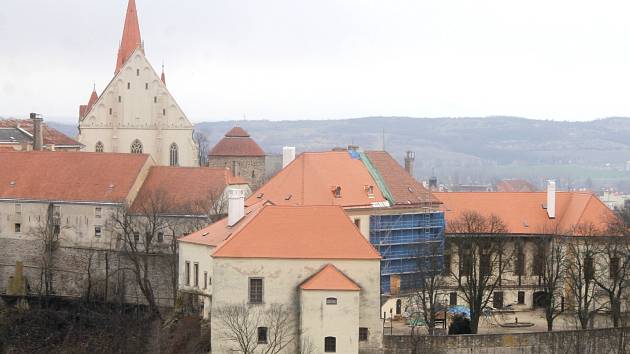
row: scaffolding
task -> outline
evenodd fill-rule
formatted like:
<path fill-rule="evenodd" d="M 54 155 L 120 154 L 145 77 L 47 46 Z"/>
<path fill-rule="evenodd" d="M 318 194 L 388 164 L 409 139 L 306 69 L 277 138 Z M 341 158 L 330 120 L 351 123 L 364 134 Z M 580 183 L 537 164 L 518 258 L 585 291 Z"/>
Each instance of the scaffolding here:
<path fill-rule="evenodd" d="M 436 271 L 440 271 L 443 264 L 444 242 L 444 213 L 433 208 L 426 208 L 426 210 L 412 213 L 402 213 L 398 214 L 374 215 L 370 216 L 370 241 L 378 250 L 382 256 L 381 265 L 381 294 L 390 294 L 390 283 L 392 275 L 400 275 L 401 285 L 401 291 L 412 289 L 421 263 L 437 267 Z"/>

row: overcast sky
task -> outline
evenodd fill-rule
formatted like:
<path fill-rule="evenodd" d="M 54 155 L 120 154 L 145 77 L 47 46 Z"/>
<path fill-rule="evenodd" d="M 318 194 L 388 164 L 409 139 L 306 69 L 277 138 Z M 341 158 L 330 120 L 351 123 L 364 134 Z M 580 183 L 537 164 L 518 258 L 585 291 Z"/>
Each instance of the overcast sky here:
<path fill-rule="evenodd" d="M 326 119 L 381 115 L 425 117 L 507 115 L 544 119 L 586 120 L 610 116 L 630 116 L 630 1 L 532 0 L 379 0 L 137 0 L 141 30 L 147 55 L 157 72 L 164 61 L 169 89 L 191 121 L 238 119 Z M 86 104 L 94 81 L 99 94 L 112 77 L 128 0 L 2 0 L 0 10 L 0 115 L 24 115 L 33 110 L 55 120 L 75 123 L 79 104 Z"/>

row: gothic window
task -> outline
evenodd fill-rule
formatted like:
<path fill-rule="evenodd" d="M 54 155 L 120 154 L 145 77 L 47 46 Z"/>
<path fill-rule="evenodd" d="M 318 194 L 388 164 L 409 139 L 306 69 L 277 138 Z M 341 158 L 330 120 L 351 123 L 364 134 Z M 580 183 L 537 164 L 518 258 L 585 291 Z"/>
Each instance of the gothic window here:
<path fill-rule="evenodd" d="M 166 114 L 166 109 L 163 109 L 163 113 L 162 111 L 164 117 Z"/>
<path fill-rule="evenodd" d="M 178 147 L 176 143 L 172 143 L 170 146 L 170 165 L 173 166 L 178 166 Z"/>
<path fill-rule="evenodd" d="M 131 145 L 131 153 L 141 154 L 143 151 L 143 147 L 141 142 L 137 139 L 133 141 L 133 142 Z"/>
<path fill-rule="evenodd" d="M 96 143 L 95 148 L 95 152 L 102 152 L 104 151 L 104 147 L 103 143 L 99 141 L 99 142 Z"/>

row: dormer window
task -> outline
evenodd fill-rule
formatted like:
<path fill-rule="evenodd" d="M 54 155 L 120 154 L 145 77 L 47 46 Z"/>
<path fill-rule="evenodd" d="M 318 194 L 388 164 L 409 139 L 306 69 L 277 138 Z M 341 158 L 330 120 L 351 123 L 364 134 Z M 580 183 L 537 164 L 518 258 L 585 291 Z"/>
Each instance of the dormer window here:
<path fill-rule="evenodd" d="M 334 197 L 337 198 L 341 198 L 342 196 L 341 190 L 341 186 L 336 186 L 333 190 Z"/>
<path fill-rule="evenodd" d="M 337 298 L 333 297 L 330 297 L 326 298 L 326 305 L 337 305 Z"/>
<path fill-rule="evenodd" d="M 292 195 L 293 194 L 289 194 L 285 197 L 285 201 L 286 199 L 287 201 L 291 199 Z"/>
<path fill-rule="evenodd" d="M 366 184 L 365 188 L 366 194 L 367 192 L 368 197 L 373 198 L 374 196 L 374 186 L 372 185 L 367 186 Z"/>

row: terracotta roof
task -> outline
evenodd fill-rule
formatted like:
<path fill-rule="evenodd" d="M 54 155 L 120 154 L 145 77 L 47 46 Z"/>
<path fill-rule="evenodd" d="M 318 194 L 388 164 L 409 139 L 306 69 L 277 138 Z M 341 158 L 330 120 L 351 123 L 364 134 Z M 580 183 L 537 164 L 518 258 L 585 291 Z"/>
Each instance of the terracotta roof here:
<path fill-rule="evenodd" d="M 135 0 L 129 0 L 126 15 L 122 37 L 118 53 L 115 73 L 118 73 L 126 61 L 136 48 L 140 47 L 142 43 L 136 7 Z"/>
<path fill-rule="evenodd" d="M 238 223 L 231 227 L 227 226 L 228 218 L 226 217 L 202 229 L 178 239 L 178 241 L 203 245 L 214 247 L 218 246 L 228 239 L 233 234 L 240 230 L 245 225 L 260 211 L 265 204 L 265 202 L 261 202 L 245 209 L 245 215 Z"/>
<path fill-rule="evenodd" d="M 149 155 L 75 152 L 0 152 L 0 198 L 35 200 L 110 202 L 124 202 L 143 167 L 150 159 Z"/>
<path fill-rule="evenodd" d="M 250 137 L 249 133 L 242 128 L 237 126 L 235 127 L 234 127 L 224 135 L 227 137 Z"/>
<path fill-rule="evenodd" d="M 386 200 L 378 186 L 361 160 L 354 158 L 346 151 L 331 151 L 329 152 L 309 152 L 300 154 L 297 158 L 279 172 L 246 201 L 248 205 L 256 202 L 262 193 L 262 199 L 270 200 L 277 205 L 338 205 L 346 207 L 358 206 L 368 207 L 377 202 L 385 202 Z M 341 196 L 335 199 L 334 190 L 337 186 L 341 187 Z M 366 187 L 373 186 L 373 197 L 369 196 Z"/>
<path fill-rule="evenodd" d="M 82 144 L 57 130 L 48 126 L 46 123 L 42 124 L 43 132 L 43 139 L 44 145 L 67 145 L 81 147 Z M 32 142 L 33 126 L 33 122 L 29 119 L 0 119 L 0 128 L 15 128 L 18 126 L 29 134 Z"/>
<path fill-rule="evenodd" d="M 575 225 L 591 223 L 601 229 L 605 228 L 607 221 L 614 217 L 614 213 L 593 194 L 589 192 L 556 192 L 556 218 L 551 220 L 542 205 L 546 205 L 547 192 L 516 192 L 512 193 L 504 192 L 441 192 L 433 194 L 444 203 L 442 207 L 444 211 L 447 224 L 461 216 L 463 212 L 474 211 L 486 216 L 493 214 L 499 217 L 506 225 L 510 233 L 521 234 L 540 234 L 557 227 L 561 230 L 568 230 Z"/>
<path fill-rule="evenodd" d="M 215 200 L 222 195 L 226 187 L 230 185 L 241 184 L 246 185 L 247 181 L 241 177 L 235 177 L 226 169 L 220 168 L 152 166 L 149 173 L 132 205 L 131 211 L 141 212 L 146 208 L 156 207 L 152 203 L 159 204 L 159 213 L 177 215 L 181 214 L 194 215 L 208 213 L 207 200 Z"/>
<path fill-rule="evenodd" d="M 304 290 L 330 290 L 353 291 L 359 291 L 360 287 L 332 264 L 328 264 L 323 268 L 300 285 L 300 288 Z"/>
<path fill-rule="evenodd" d="M 496 192 L 535 192 L 538 190 L 533 185 L 525 180 L 521 179 L 508 179 L 499 181 L 496 185 Z"/>
<path fill-rule="evenodd" d="M 23 131 L 17 128 L 13 127 L 0 127 L 0 143 L 7 143 L 14 144 L 27 143 L 32 144 L 33 138 L 27 134 Z M 1 125 L 3 121 L 0 121 L 0 125 Z"/>
<path fill-rule="evenodd" d="M 207 155 L 212 156 L 265 156 L 264 152 L 260 147 L 249 135 L 245 130 L 239 127 L 235 127 L 228 131 L 225 135 L 210 151 Z"/>
<path fill-rule="evenodd" d="M 331 206 L 315 206 L 297 207 L 266 205 L 214 251 L 213 257 L 242 258 L 320 259 L 381 259 L 378 253 L 373 247 L 361 234 L 341 207 Z"/>
<path fill-rule="evenodd" d="M 422 203 L 434 203 L 439 201 L 428 190 L 412 176 L 408 174 L 406 170 L 386 151 L 367 151 L 366 154 L 371 162 L 378 171 L 384 180 L 394 200 L 396 205 L 406 205 Z"/>

